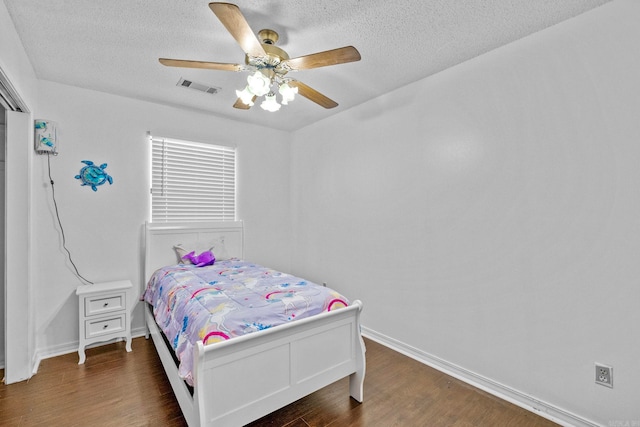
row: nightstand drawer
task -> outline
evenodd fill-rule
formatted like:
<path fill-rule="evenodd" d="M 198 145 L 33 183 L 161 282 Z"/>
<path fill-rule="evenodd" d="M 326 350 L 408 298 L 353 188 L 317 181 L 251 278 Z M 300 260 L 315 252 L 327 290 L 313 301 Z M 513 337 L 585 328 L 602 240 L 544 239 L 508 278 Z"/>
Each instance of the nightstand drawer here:
<path fill-rule="evenodd" d="M 116 316 L 93 320 L 87 320 L 85 323 L 85 338 L 88 339 L 103 335 L 110 334 L 126 330 L 126 315 L 123 313 Z"/>
<path fill-rule="evenodd" d="M 126 295 L 123 291 L 123 293 L 114 294 L 99 296 L 85 297 L 85 316 L 92 316 L 124 309 L 126 306 Z"/>

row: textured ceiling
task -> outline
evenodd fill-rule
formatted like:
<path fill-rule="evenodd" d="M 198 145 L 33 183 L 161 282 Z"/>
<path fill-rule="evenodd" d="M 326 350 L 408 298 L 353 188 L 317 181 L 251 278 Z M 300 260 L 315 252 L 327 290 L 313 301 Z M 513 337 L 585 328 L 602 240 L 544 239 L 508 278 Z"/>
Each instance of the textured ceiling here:
<path fill-rule="evenodd" d="M 235 90 L 244 88 L 246 73 L 172 68 L 159 65 L 158 57 L 219 62 L 244 63 L 244 53 L 203 0 L 109 0 L 3 0 L 39 79 L 51 81 L 205 112 L 237 120 L 285 130 L 294 130 L 327 117 L 567 19 L 611 0 L 331 0 L 314 1 L 284 0 L 235 1 L 254 31 L 269 27 L 281 34 L 278 44 L 291 58 L 349 45 L 356 46 L 363 59 L 357 62 L 290 73 L 291 77 L 303 82 L 337 102 L 339 107 L 327 110 L 301 97 L 275 113 L 269 113 L 256 106 L 247 111 L 231 108 L 236 99 Z M 211 95 L 175 86 L 181 77 L 206 85 L 222 88 L 217 94 Z"/>

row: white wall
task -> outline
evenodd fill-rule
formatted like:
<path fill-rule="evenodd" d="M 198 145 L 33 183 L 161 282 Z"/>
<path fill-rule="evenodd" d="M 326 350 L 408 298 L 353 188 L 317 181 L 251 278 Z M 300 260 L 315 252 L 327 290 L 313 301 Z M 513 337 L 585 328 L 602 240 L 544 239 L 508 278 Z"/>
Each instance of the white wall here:
<path fill-rule="evenodd" d="M 59 134 L 59 155 L 50 159 L 57 201 L 68 247 L 81 274 L 93 283 L 128 278 L 140 289 L 141 284 L 142 224 L 149 219 L 150 148 L 145 132 L 151 131 L 154 135 L 238 145 L 238 217 L 245 222 L 245 255 L 258 262 L 289 270 L 289 192 L 290 134 L 243 124 L 224 119 L 45 81 L 39 82 L 39 103 L 35 117 L 57 121 Z M 33 189 L 33 232 L 38 241 L 33 254 L 35 261 L 33 286 L 37 351 L 43 356 L 65 352 L 77 344 L 77 298 L 74 292 L 80 281 L 75 278 L 61 246 L 61 238 L 55 218 L 47 170 L 47 156 L 34 158 Z M 81 159 L 109 165 L 106 170 L 113 178 L 113 185 L 103 184 L 96 193 L 73 178 L 83 165 Z M 134 315 L 133 329 L 142 327 L 142 313 L 139 307 Z"/>
<path fill-rule="evenodd" d="M 538 399 L 579 418 L 607 425 L 618 420 L 640 423 L 638 392 L 640 381 L 640 261 L 640 119 L 640 1 L 617 1 L 576 18 L 294 133 L 292 191 L 294 234 L 293 261 L 295 272 L 328 284 L 364 302 L 363 322 L 370 330 Z M 594 385 L 594 361 L 614 366 L 614 389 Z"/>

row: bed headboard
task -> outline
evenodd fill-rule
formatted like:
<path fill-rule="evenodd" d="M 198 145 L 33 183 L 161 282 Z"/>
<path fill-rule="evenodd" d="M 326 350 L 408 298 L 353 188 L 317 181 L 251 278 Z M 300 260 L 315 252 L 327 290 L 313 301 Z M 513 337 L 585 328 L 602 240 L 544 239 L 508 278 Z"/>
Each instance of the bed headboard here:
<path fill-rule="evenodd" d="M 144 284 L 158 268 L 168 265 L 176 264 L 177 258 L 173 247 L 177 244 L 182 244 L 186 247 L 191 244 L 201 247 L 214 247 L 214 255 L 216 250 L 225 251 L 229 257 L 243 258 L 243 221 L 231 221 L 229 222 L 185 223 L 145 223 L 145 245 Z"/>

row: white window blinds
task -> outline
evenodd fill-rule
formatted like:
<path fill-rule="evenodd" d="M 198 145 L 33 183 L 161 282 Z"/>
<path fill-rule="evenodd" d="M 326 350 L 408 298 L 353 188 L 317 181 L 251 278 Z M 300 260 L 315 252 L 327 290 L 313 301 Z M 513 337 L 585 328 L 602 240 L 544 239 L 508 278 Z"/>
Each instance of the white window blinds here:
<path fill-rule="evenodd" d="M 235 220 L 235 181 L 236 149 L 232 147 L 220 146 L 165 138 L 151 137 L 152 145 L 152 222 L 190 222 Z"/>

